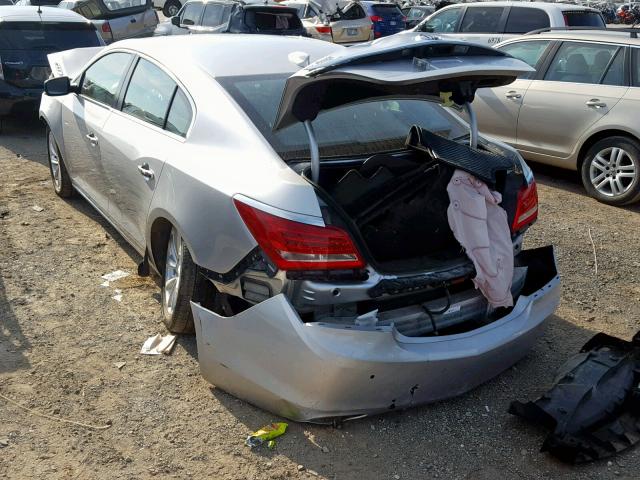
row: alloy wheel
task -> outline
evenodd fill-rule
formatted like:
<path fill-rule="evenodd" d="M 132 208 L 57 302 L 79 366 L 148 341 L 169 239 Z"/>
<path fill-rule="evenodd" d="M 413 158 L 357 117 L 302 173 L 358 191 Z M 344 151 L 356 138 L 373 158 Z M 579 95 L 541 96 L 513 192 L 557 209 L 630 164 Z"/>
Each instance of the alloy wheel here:
<path fill-rule="evenodd" d="M 163 301 L 163 306 L 167 315 L 172 316 L 175 310 L 178 299 L 178 295 L 181 277 L 183 257 L 182 240 L 180 236 L 175 229 L 172 229 L 167 250 L 167 255 L 165 267 Z"/>
<path fill-rule="evenodd" d="M 53 134 L 49 131 L 48 140 L 48 144 L 49 158 L 54 186 L 56 191 L 61 191 L 62 175 L 60 161 L 55 141 Z"/>
<path fill-rule="evenodd" d="M 615 147 L 609 147 L 602 150 L 594 156 L 591 162 L 589 170 L 589 177 L 593 186 L 600 194 L 610 197 L 616 197 L 622 195 L 628 191 L 634 183 L 638 169 L 635 161 L 628 152 L 621 148 Z"/>

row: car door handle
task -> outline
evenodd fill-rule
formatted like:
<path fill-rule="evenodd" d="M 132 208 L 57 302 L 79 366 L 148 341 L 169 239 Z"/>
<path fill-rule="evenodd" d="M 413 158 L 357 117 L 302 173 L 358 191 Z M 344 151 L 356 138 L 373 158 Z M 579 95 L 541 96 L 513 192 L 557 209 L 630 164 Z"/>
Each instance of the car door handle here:
<path fill-rule="evenodd" d="M 155 175 L 153 171 L 154 170 L 151 170 L 148 164 L 149 163 L 142 163 L 144 164 L 138 166 L 137 168 L 140 174 L 148 180 L 153 179 Z"/>
<path fill-rule="evenodd" d="M 130 21 L 130 23 L 136 23 L 136 19 L 134 18 L 133 17 Z"/>
<path fill-rule="evenodd" d="M 505 96 L 506 98 L 511 99 L 518 99 L 522 98 L 522 95 L 513 90 L 509 91 L 505 94 Z"/>
<path fill-rule="evenodd" d="M 603 102 L 598 99 L 592 99 L 586 102 L 585 101 L 585 105 L 591 107 L 595 107 L 596 109 L 603 108 L 607 107 L 607 104 Z"/>
<path fill-rule="evenodd" d="M 98 137 L 93 133 L 90 133 L 85 135 L 85 137 L 94 145 L 96 145 L 98 142 Z"/>

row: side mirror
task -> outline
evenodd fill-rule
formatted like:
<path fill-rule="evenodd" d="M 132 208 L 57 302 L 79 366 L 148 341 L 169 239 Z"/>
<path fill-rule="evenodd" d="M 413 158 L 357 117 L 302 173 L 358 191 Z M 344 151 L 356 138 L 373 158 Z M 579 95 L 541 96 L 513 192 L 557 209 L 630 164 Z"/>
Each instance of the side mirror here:
<path fill-rule="evenodd" d="M 75 89 L 71 86 L 69 77 L 63 76 L 61 77 L 55 77 L 45 81 L 44 85 L 44 89 L 45 93 L 49 96 L 62 96 L 66 95 L 75 91 Z"/>
<path fill-rule="evenodd" d="M 169 20 L 171 20 L 171 24 L 175 26 L 180 27 L 180 17 L 178 16 L 174 16 Z"/>

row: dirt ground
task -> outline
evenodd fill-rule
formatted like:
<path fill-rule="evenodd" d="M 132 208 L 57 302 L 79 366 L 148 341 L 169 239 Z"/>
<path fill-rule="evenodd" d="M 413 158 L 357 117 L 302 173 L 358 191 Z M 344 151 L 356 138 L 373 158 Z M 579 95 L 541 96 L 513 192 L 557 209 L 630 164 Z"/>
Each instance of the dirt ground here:
<path fill-rule="evenodd" d="M 283 478 L 385 479 L 442 478 L 446 479 L 637 478 L 640 471 L 640 448 L 612 459 L 580 467 L 566 466 L 538 451 L 545 433 L 505 413 L 511 400 L 534 398 L 548 387 L 558 366 L 596 332 L 602 331 L 629 339 L 640 327 L 640 207 L 622 209 L 604 206 L 587 197 L 571 173 L 535 166 L 539 188 L 541 217 L 526 239 L 527 247 L 555 243 L 563 281 L 563 299 L 557 314 L 549 319 L 546 334 L 525 359 L 490 382 L 456 399 L 420 408 L 347 423 L 341 429 L 293 423 L 274 449 L 249 449 L 242 444 L 247 434 L 267 423 L 280 419 L 212 387 L 199 376 L 195 337 L 180 337 L 171 356 L 142 356 L 138 353 L 146 337 L 164 331 L 160 318 L 159 291 L 154 281 L 133 276 L 139 259 L 116 232 L 82 198 L 64 201 L 54 196 L 47 166 L 43 128 L 34 121 L 9 122 L 0 136 L 0 394 L 54 419 L 37 417 L 0 397 L 0 477 L 15 479 L 131 479 L 152 478 L 274 479 Z M 130 278 L 103 288 L 101 275 L 119 269 L 133 273 Z M 98 430 L 65 423 L 63 419 L 110 428 Z M 598 268 L 596 276 L 590 231 L 596 248 Z M 114 301 L 115 289 L 122 289 L 122 302 Z M 127 362 L 120 370 L 115 363 Z"/>

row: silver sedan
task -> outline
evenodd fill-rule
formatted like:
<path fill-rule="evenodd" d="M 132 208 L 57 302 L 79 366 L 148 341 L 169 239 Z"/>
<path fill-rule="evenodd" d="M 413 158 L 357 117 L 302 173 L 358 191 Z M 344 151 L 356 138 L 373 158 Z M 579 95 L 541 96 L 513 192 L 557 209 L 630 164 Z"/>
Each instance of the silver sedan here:
<path fill-rule="evenodd" d="M 488 48 L 425 38 L 393 38 L 349 48 L 311 39 L 251 35 L 215 36 L 204 35 L 119 42 L 98 52 L 76 50 L 50 56 L 57 76 L 47 82 L 40 113 L 47 126 L 49 157 L 54 189 L 61 198 L 80 193 L 142 254 L 141 275 L 154 268 L 163 278 L 162 304 L 165 324 L 172 332 L 196 331 L 199 363 L 204 377 L 222 389 L 288 418 L 318 422 L 412 406 L 460 394 L 494 376 L 525 355 L 559 302 L 560 288 L 552 247 L 521 251 L 522 235 L 537 217 L 537 196 L 531 171 L 513 148 L 487 141 L 441 106 L 443 97 L 467 107 L 477 88 L 503 86 L 531 68 L 518 60 Z M 447 225 L 447 184 L 457 166 L 484 176 L 502 196 L 511 227 L 516 269 L 512 284 L 515 307 L 493 310 L 471 282 L 475 271 Z"/>

